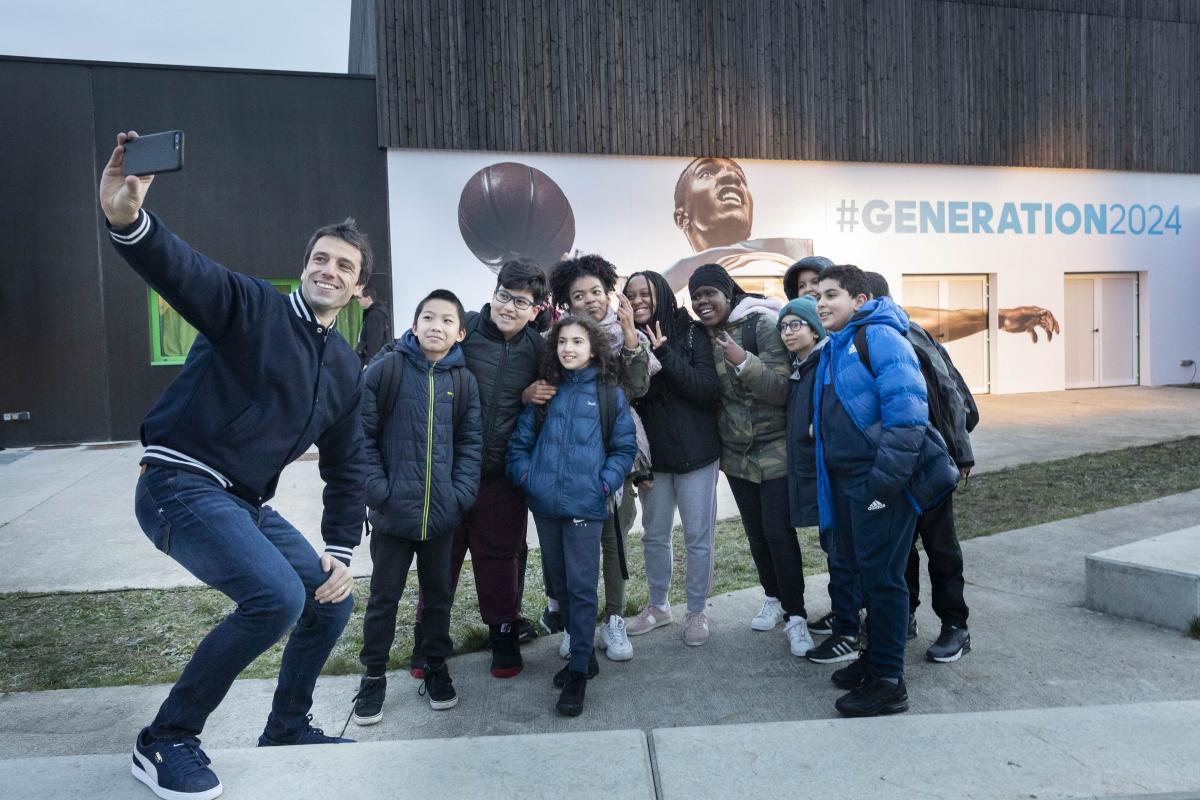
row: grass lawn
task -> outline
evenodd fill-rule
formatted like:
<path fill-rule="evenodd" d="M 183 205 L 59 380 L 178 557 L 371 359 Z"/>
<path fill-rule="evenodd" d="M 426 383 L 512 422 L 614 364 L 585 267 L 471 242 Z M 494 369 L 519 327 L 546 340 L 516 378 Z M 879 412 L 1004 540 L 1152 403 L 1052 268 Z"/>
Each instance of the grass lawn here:
<path fill-rule="evenodd" d="M 170 682 L 176 679 L 202 636 L 232 610 L 232 603 L 214 590 L 202 589 L 134 590 L 100 593 L 0 594 L 0 692 Z M 972 478 L 955 499 L 959 537 L 965 539 L 1071 517 L 1200 488 L 1200 436 L 1172 442 L 1017 467 Z M 739 520 L 718 524 L 714 595 L 758 585 Z M 458 653 L 483 647 L 488 629 L 479 621 L 471 572 L 465 569 L 453 610 L 452 635 Z M 356 611 L 325 668 L 327 674 L 358 674 L 358 660 L 368 580 L 358 580 Z M 399 616 L 400 624 L 390 666 L 407 665 L 417 577 L 412 572 Z M 630 581 L 627 590 L 627 614 L 636 613 L 647 600 L 641 548 L 634 540 L 628 550 Z M 524 615 L 535 619 L 542 607 L 540 555 L 536 550 L 530 556 Z M 277 644 L 243 672 L 243 677 L 275 677 L 283 647 Z M 800 531 L 807 572 L 825 571 L 814 528 Z M 671 602 L 683 602 L 682 581 L 674 581 Z M 683 547 L 675 547 L 677 568 L 682 575 Z"/>

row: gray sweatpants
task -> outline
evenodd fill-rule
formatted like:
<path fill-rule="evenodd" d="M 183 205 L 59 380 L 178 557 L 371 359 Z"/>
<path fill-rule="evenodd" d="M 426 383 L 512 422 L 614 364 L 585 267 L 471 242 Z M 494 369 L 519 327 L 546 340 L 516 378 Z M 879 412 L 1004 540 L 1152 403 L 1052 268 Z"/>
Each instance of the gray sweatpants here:
<path fill-rule="evenodd" d="M 677 474 L 655 472 L 653 490 L 640 492 L 643 515 L 643 543 L 650 604 L 667 606 L 673 566 L 672 538 L 675 510 L 679 510 L 687 555 L 686 562 L 685 590 L 689 612 L 704 612 L 713 581 L 715 524 L 717 507 L 716 494 L 719 460 L 689 473 Z"/>

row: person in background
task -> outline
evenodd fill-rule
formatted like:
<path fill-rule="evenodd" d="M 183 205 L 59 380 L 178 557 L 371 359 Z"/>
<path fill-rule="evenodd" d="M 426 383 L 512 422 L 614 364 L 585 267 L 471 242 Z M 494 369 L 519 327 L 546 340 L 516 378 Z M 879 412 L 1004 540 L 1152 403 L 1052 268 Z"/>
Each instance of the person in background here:
<path fill-rule="evenodd" d="M 355 349 L 364 369 L 384 345 L 392 341 L 392 326 L 389 308 L 379 296 L 378 288 L 370 283 L 361 287 L 356 299 L 363 312 L 362 325 L 358 342 Z"/>

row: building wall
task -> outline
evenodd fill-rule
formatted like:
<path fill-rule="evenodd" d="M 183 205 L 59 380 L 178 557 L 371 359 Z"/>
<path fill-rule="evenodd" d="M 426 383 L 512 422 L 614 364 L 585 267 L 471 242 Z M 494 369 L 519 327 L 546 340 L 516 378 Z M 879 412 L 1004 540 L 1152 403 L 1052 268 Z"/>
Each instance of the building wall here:
<path fill-rule="evenodd" d="M 377 0 L 376 8 L 379 145 L 392 148 L 683 156 L 711 152 L 746 158 L 1086 168 L 1195 173 L 1200 165 L 1200 4 L 1186 0 L 1129 3 L 1124 0 L 717 0 L 574 0 L 516 3 L 493 0 Z"/>
<path fill-rule="evenodd" d="M 1064 275 L 1079 272 L 1142 272 L 1142 384 L 1186 383 L 1194 373 L 1178 365 L 1181 359 L 1200 359 L 1200 318 L 1191 307 L 1200 290 L 1200 176 L 1095 171 L 740 160 L 753 206 L 752 238 L 809 241 L 815 253 L 885 274 L 903 304 L 903 274 L 983 274 L 992 276 L 991 389 L 999 393 L 1057 390 L 1065 387 L 1065 338 L 1036 327 L 1036 344 L 1028 332 L 999 331 L 997 310 L 1034 305 L 1051 313 L 1068 334 L 1074 321 L 1064 317 Z M 477 228 L 488 220 L 460 203 L 465 187 L 481 169 L 502 162 L 518 162 L 538 170 L 560 187 L 572 210 L 575 234 L 565 249 L 602 253 L 624 274 L 643 269 L 668 271 L 681 259 L 697 257 L 673 219 L 675 185 L 690 159 L 665 158 L 391 150 L 388 155 L 392 248 L 397 261 L 394 307 L 400 320 L 429 289 L 444 287 L 458 292 L 468 307 L 479 307 L 490 297 L 496 278 L 463 239 L 461 220 Z M 920 202 L 945 208 L 941 234 L 928 218 L 925 233 L 920 232 Z M 1070 211 L 1099 213 L 1104 205 L 1105 232 L 1091 231 Z M 519 225 L 510 236 L 514 253 L 531 247 Z M 497 219 L 524 219 L 524 205 L 515 212 L 500 206 Z M 482 236 L 500 247 L 502 227 Z M 707 250 L 698 261 L 721 259 L 726 253 Z M 534 207 L 533 215 L 561 213 L 557 207 Z M 1050 204 L 1052 228 L 1046 232 L 1044 204 Z M 1131 234 L 1128 216 L 1136 206 L 1134 227 L 1143 233 Z M 1033 204 L 1033 226 L 1022 203 Z M 1005 203 L 1016 216 L 1005 219 Z"/>
<path fill-rule="evenodd" d="M 306 239 L 317 226 L 353 215 L 376 242 L 378 283 L 390 292 L 385 153 L 374 144 L 374 84 L 369 78 L 0 60 L 0 102 L 13 119 L 22 119 L 22 135 L 1 163 L 0 214 L 13 222 L 0 233 L 0 268 L 8 279 L 0 299 L 0 410 L 32 412 L 30 422 L 0 423 L 0 446 L 137 438 L 140 419 L 180 367 L 150 364 L 148 297 L 145 283 L 117 256 L 106 235 L 97 202 L 98 173 L 111 152 L 118 130 L 186 130 L 185 166 L 182 172 L 157 176 L 146 203 L 181 237 L 229 267 L 260 277 L 299 277 Z"/>

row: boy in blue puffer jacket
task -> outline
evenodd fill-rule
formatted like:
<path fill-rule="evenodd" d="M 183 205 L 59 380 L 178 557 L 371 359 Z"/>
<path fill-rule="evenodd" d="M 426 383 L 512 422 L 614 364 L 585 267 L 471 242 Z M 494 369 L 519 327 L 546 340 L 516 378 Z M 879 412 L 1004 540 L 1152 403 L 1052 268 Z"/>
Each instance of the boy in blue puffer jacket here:
<path fill-rule="evenodd" d="M 562 690 L 556 709 L 565 716 L 576 716 L 582 712 L 587 680 L 599 673 L 593 647 L 597 610 L 601 531 L 637 453 L 635 425 L 624 392 L 617 389 L 617 365 L 606 334 L 590 317 L 564 315 L 549 334 L 542 377 L 558 389 L 546 407 L 527 406 L 519 418 L 506 455 L 508 479 L 525 491 L 538 531 L 542 555 L 551 581 L 559 595 L 559 610 L 571 643 L 569 664 L 554 676 L 554 685 Z M 606 441 L 603 431 L 611 425 Z M 612 414 L 608 424 L 604 414 Z"/>
<path fill-rule="evenodd" d="M 820 528 L 833 533 L 831 562 L 840 559 L 858 581 L 871 619 L 871 640 L 866 655 L 833 675 L 834 684 L 851 691 L 836 701 L 837 711 L 848 716 L 870 716 L 907 711 L 908 700 L 902 674 L 908 621 L 908 596 L 904 574 L 918 513 L 906 490 L 918 465 L 928 417 L 925 384 L 916 356 L 906 338 L 907 317 L 889 298 L 871 299 L 866 274 L 852 265 L 834 265 L 822 271 L 819 281 L 818 316 L 831 337 L 819 360 L 813 398 Z M 853 587 L 830 588 L 836 623 L 857 629 L 858 605 Z M 854 332 L 865 324 L 874 376 L 862 362 L 854 344 Z"/>
<path fill-rule="evenodd" d="M 366 669 L 355 701 L 354 720 L 359 725 L 375 724 L 382 718 L 388 657 L 394 639 L 397 609 L 414 555 L 424 603 L 423 646 L 428 665 L 421 690 L 434 710 L 450 709 L 459 702 L 444 661 L 451 653 L 449 626 L 453 594 L 451 572 L 452 531 L 475 501 L 481 470 L 482 432 L 478 389 L 458 343 L 464 338 L 464 309 L 454 293 L 437 289 L 419 303 L 411 330 L 376 356 L 367 370 L 362 415 L 367 463 L 367 502 L 373 534 L 370 540 L 373 568 L 360 659 Z"/>

